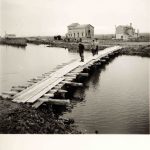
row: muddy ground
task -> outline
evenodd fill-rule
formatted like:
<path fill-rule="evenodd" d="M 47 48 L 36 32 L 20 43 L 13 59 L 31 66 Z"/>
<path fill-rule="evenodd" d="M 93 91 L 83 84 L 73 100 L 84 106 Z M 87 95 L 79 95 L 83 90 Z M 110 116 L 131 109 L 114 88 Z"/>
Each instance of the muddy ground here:
<path fill-rule="evenodd" d="M 38 109 L 35 109 L 30 106 L 28 106 L 24 104 L 16 104 L 9 100 L 3 100 L 1 97 L 0 100 L 0 133 L 3 134 L 77 134 L 82 132 L 77 131 L 75 127 L 73 125 L 74 120 L 72 119 L 57 118 L 54 114 L 50 105 L 44 105 Z"/>

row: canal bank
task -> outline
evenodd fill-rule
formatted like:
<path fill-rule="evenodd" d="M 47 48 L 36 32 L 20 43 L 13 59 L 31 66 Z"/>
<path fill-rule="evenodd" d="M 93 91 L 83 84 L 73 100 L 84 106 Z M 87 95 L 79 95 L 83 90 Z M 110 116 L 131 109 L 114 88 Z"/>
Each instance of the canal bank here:
<path fill-rule="evenodd" d="M 57 47 L 66 48 L 71 51 L 77 51 L 78 49 L 78 42 L 71 41 L 59 40 L 55 40 L 51 37 L 52 38 L 43 38 L 41 37 L 37 38 L 33 37 L 31 38 L 25 38 L 27 39 L 27 43 L 30 43 L 38 45 L 43 44 L 47 45 L 49 47 Z M 126 48 L 131 48 L 129 49 L 133 48 L 137 49 L 137 48 L 146 46 L 150 45 L 150 42 L 146 41 L 147 42 L 142 42 L 138 41 L 140 42 L 126 41 L 118 40 L 114 40 L 110 39 L 112 40 L 97 40 L 98 44 L 99 51 L 100 50 L 102 50 L 108 47 L 110 47 L 118 45 Z M 82 41 L 85 47 L 86 52 L 91 50 L 91 47 L 92 39 L 87 39 Z"/>
<path fill-rule="evenodd" d="M 45 39 L 47 40 L 37 39 L 29 39 L 28 37 L 27 42 L 29 43 L 38 45 L 43 44 L 47 45 L 47 47 L 55 47 L 66 48 L 71 51 L 77 51 L 78 49 L 78 44 L 80 43 L 76 42 L 68 42 L 61 40 L 51 40 Z M 82 42 L 84 43 L 85 51 L 90 51 L 91 47 L 91 42 Z M 99 46 L 99 50 L 102 50 L 110 46 L 100 45 Z"/>
<path fill-rule="evenodd" d="M 10 130 L 13 131 L 13 130 L 19 133 L 19 132 L 22 133 L 22 132 L 24 133 L 32 133 L 34 132 L 34 126 L 35 128 L 36 126 L 36 122 L 35 124 L 31 121 L 30 123 L 30 119 L 33 120 L 35 119 L 29 117 L 28 119 L 28 116 L 32 115 L 31 111 L 32 112 L 35 114 L 39 112 L 34 113 L 36 112 L 34 111 L 36 110 L 32 109 L 28 112 L 28 106 L 25 110 L 23 107 L 23 110 L 20 105 L 18 106 L 20 111 L 18 111 L 19 116 L 18 117 L 20 116 L 21 117 L 16 119 L 18 120 L 15 120 L 16 116 L 16 114 L 14 114 L 14 113 L 15 110 L 17 113 L 16 108 L 13 109 L 14 111 L 12 111 L 5 116 L 4 114 L 6 113 L 3 113 L 3 117 L 4 115 L 5 117 L 5 120 L 6 122 L 3 121 L 4 119 L 2 119 L 2 124 L 3 127 L 1 129 L 6 132 L 7 129 L 9 131 L 8 134 L 10 131 L 5 125 L 6 123 L 8 127 L 12 129 Z M 26 121 L 21 118 L 26 118 L 26 116 L 27 114 L 27 120 L 29 119 L 29 126 L 31 126 L 30 131 L 26 128 L 28 128 L 28 123 L 26 124 L 25 122 L 25 126 L 27 127 L 23 127 L 21 123 L 21 125 L 18 123 Z M 15 128 L 17 125 L 15 124 L 14 126 L 10 127 L 12 122 L 17 122 L 19 125 L 18 130 L 15 129 Z M 49 131 L 44 128 L 43 128 L 40 133 L 42 132 L 45 133 L 51 133 L 53 132 L 47 132 Z M 54 128 L 49 124 L 54 124 L 49 120 L 48 119 L 48 123 L 47 125 L 51 128 Z M 8 111 L 8 106 L 4 101 L 1 103 L 5 104 L 4 106 Z M 57 132 L 54 131 L 53 133 L 62 133 L 62 131 L 60 130 L 56 130 Z M 20 112 L 23 112 L 24 109 L 26 113 L 25 114 L 25 115 L 21 116 L 22 113 Z M 64 126 L 63 131 L 65 134 L 67 129 Z M 10 103 L 9 106 L 10 104 L 10 108 L 11 110 L 13 106 L 11 105 L 14 105 Z M 36 131 L 35 129 L 35 132 L 39 133 L 38 132 L 39 128 L 38 127 Z M 47 120 L 46 118 L 42 118 L 46 121 Z M 54 118 L 53 118 L 54 121 L 58 119 Z M 68 132 L 66 133 L 71 133 L 72 131 Z M 54 126 L 57 126 L 55 123 Z M 20 122 L 17 121 L 20 120 Z M 149 55 L 149 50 L 148 53 Z M 44 110 L 46 110 L 45 108 Z M 47 115 L 46 117 L 48 117 Z M 4 130 L 5 128 L 6 130 Z M 24 129 L 24 132 L 23 132 L 23 131 Z M 146 54 L 146 51 L 145 52 Z M 82 97 L 81 98 L 82 100 Z M 9 119 L 6 119 L 7 118 Z M 75 121 L 76 123 L 76 120 Z"/>
<path fill-rule="evenodd" d="M 27 45 L 27 40 L 24 38 L 15 37 L 13 38 L 0 38 L 0 44 L 5 45 L 10 45 L 18 47 L 26 47 Z"/>
<path fill-rule="evenodd" d="M 38 109 L 35 109 L 30 106 L 26 105 L 22 105 L 20 104 L 14 103 L 8 100 L 3 100 L 4 99 L 0 98 L 0 133 L 3 134 L 78 134 L 82 132 L 77 131 L 73 124 L 75 120 L 71 119 L 57 118 L 53 112 L 52 109 L 52 107 L 48 105 L 44 105 Z"/>
<path fill-rule="evenodd" d="M 124 55 L 137 56 L 146 57 L 150 57 L 150 44 L 148 45 L 142 46 L 140 45 L 136 46 L 132 47 L 134 46 L 130 47 L 124 47 L 120 52 L 119 51 L 120 55 Z"/>

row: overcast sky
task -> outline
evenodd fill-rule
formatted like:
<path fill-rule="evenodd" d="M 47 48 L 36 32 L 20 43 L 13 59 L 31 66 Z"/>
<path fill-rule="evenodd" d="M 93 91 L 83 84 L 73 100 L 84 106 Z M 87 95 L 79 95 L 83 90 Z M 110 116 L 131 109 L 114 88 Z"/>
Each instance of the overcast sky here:
<path fill-rule="evenodd" d="M 135 28 L 140 30 L 140 32 L 150 32 L 150 0 L 0 0 L 1 9 L 0 10 L 1 23 L 0 32 L 1 35 L 4 35 L 5 32 L 9 33 L 13 33 L 19 36 L 45 35 L 55 35 L 59 34 L 64 35 L 67 31 L 67 25 L 68 25 L 74 22 L 77 22 L 81 24 L 92 24 L 95 28 L 95 34 L 100 34 L 115 33 L 115 25 L 126 25 L 132 23 Z"/>

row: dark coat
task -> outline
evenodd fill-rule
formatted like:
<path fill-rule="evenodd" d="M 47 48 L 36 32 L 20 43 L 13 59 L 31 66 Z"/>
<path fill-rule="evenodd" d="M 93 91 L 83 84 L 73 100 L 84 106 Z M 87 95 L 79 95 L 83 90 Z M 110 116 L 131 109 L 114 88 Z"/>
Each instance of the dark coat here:
<path fill-rule="evenodd" d="M 84 51 L 84 45 L 80 43 L 79 46 L 79 53 L 83 53 Z"/>

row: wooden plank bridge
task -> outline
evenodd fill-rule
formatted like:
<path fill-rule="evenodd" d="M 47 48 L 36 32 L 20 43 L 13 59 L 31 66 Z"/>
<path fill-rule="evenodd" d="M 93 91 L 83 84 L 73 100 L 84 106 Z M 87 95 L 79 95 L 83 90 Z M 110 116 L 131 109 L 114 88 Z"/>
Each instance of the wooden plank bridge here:
<path fill-rule="evenodd" d="M 41 76 L 28 81 L 28 84 L 27 84 L 23 86 L 12 87 L 11 91 L 7 92 L 3 92 L 2 95 L 4 98 L 8 98 L 12 100 L 13 102 L 22 103 L 28 103 L 32 104 L 32 106 L 37 108 L 38 107 L 43 103 L 45 102 L 49 102 L 50 104 L 61 105 L 66 105 L 70 103 L 70 100 L 66 99 L 55 99 L 55 94 L 57 93 L 61 93 L 59 94 L 63 95 L 68 92 L 66 91 L 68 90 L 63 89 L 64 85 L 77 86 L 83 86 L 83 83 L 73 82 L 76 78 L 78 75 L 87 77 L 88 76 L 88 72 L 82 70 L 88 70 L 91 66 L 96 65 L 100 65 L 106 61 L 111 55 L 113 55 L 118 52 L 121 48 L 120 46 L 115 46 L 113 47 L 107 48 L 104 50 L 99 52 L 99 54 L 97 55 L 86 58 L 84 62 L 80 62 L 80 60 L 76 60 L 68 64 L 63 64 L 57 68 L 57 70 L 50 72 L 46 73 Z"/>

